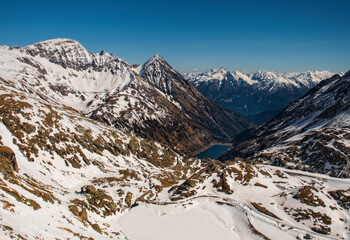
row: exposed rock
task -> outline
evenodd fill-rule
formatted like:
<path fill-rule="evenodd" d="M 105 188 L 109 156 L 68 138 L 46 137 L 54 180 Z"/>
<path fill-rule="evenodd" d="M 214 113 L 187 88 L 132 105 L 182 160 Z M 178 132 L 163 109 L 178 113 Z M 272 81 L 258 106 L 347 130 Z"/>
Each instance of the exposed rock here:
<path fill-rule="evenodd" d="M 346 190 L 341 190 L 331 191 L 329 192 L 332 197 L 339 202 L 340 205 L 346 209 L 350 209 L 350 188 Z"/>
<path fill-rule="evenodd" d="M 90 221 L 88 219 L 88 214 L 86 208 L 83 208 L 81 212 L 80 211 L 79 216 L 82 220 L 86 221 Z"/>
<path fill-rule="evenodd" d="M 15 173 L 13 172 L 18 172 L 18 166 L 15 155 L 11 148 L 4 146 L 0 146 L 0 170 L 3 174 L 7 175 L 8 174 L 12 175 Z"/>
<path fill-rule="evenodd" d="M 314 194 L 319 192 L 319 190 L 314 187 L 310 186 L 302 186 L 294 196 L 294 198 L 299 200 L 303 203 L 308 205 L 311 206 L 317 207 L 318 206 L 324 207 L 326 206 L 323 200 L 322 200 L 316 195 Z"/>
<path fill-rule="evenodd" d="M 70 209 L 75 215 L 80 217 L 84 215 L 84 209 L 87 210 L 93 211 L 98 214 L 105 217 L 106 216 L 112 215 L 116 213 L 117 208 L 115 203 L 112 197 L 105 192 L 105 191 L 101 189 L 97 189 L 92 185 L 86 185 L 82 187 L 80 193 L 85 195 L 86 199 L 86 201 L 78 200 L 80 199 L 75 199 L 71 201 L 74 204 L 70 205 Z M 80 211 L 77 209 L 79 208 L 83 209 Z"/>

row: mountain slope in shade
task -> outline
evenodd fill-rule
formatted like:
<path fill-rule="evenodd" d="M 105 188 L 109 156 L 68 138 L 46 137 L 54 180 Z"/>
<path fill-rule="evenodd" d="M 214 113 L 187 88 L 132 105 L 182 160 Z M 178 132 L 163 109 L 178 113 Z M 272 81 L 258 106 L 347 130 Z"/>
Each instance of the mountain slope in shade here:
<path fill-rule="evenodd" d="M 315 172 L 326 173 L 333 176 L 344 177 L 349 177 L 349 164 L 350 148 L 349 143 L 350 137 L 350 113 L 349 109 L 350 103 L 350 71 L 342 77 L 338 75 L 323 81 L 301 98 L 289 105 L 285 110 L 269 121 L 261 126 L 244 131 L 234 139 L 232 149 L 225 153 L 219 158 L 223 160 L 231 159 L 238 156 L 243 157 L 255 157 L 261 160 L 268 161 L 280 166 L 285 166 L 291 168 L 297 168 Z"/>
<path fill-rule="evenodd" d="M 266 71 L 259 71 L 255 73 L 245 73 L 237 71 L 230 71 L 220 68 L 201 73 L 193 73 L 185 74 L 185 78 L 189 80 L 201 93 L 218 104 L 247 115 L 255 115 L 256 123 L 261 123 L 266 119 L 273 116 L 276 111 L 281 110 L 291 102 L 297 99 L 306 93 L 310 89 L 316 85 L 321 81 L 334 75 L 327 71 L 312 71 L 297 73 L 282 73 Z"/>
<path fill-rule="evenodd" d="M 0 51 L 0 77 L 6 80 L 11 81 L 19 88 L 28 92 L 33 92 L 49 102 L 65 104 L 92 118 L 115 126 L 120 129 L 131 131 L 143 137 L 147 137 L 169 145 L 177 150 L 189 153 L 193 153 L 215 142 L 227 142 L 240 131 L 252 125 L 249 119 L 241 115 L 225 109 L 214 104 L 204 97 L 161 58 L 156 56 L 143 66 L 132 65 L 117 57 L 104 52 L 98 54 L 88 52 L 79 42 L 68 39 L 54 39 L 31 45 L 23 48 L 1 46 Z M 154 74 L 159 72 L 161 77 L 147 75 L 152 64 L 157 64 Z M 136 73 L 142 71 L 143 78 Z"/>

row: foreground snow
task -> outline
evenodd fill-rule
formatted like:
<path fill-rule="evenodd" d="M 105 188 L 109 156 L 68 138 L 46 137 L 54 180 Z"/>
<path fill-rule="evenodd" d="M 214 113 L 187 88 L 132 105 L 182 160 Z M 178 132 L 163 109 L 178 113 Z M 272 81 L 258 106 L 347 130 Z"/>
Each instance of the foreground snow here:
<path fill-rule="evenodd" d="M 185 203 L 168 205 L 164 206 L 160 205 L 143 205 L 133 208 L 119 219 L 118 224 L 127 238 L 131 240 L 161 240 L 165 239 L 172 240 L 180 239 L 187 240 L 195 240 L 193 239 L 208 240 L 216 239 L 225 240 L 238 240 L 242 239 L 249 240 L 259 239 L 259 235 L 253 233 L 252 229 L 261 229 L 268 238 L 275 239 L 282 237 L 285 239 L 294 239 L 304 231 L 292 230 L 288 230 L 288 228 L 284 228 L 269 219 L 259 216 L 237 203 L 230 206 L 226 205 L 218 205 L 219 199 L 204 198 L 188 201 Z M 321 237 L 320 239 L 329 239 Z"/>

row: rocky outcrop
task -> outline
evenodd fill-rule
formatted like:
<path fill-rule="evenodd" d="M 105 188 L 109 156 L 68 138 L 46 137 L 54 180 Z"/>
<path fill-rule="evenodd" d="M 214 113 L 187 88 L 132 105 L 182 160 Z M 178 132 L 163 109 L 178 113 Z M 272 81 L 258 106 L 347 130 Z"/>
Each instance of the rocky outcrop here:
<path fill-rule="evenodd" d="M 8 174 L 12 175 L 15 173 L 13 172 L 18 172 L 18 166 L 15 155 L 11 148 L 10 148 L 6 146 L 0 146 L 0 170 L 3 174 L 7 175 Z"/>

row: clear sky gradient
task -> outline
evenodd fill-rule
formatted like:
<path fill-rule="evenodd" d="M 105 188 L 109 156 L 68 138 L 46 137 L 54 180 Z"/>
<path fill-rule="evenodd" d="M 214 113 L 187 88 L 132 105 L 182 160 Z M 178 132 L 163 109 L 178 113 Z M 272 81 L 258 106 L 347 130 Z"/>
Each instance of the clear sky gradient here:
<path fill-rule="evenodd" d="M 343 72 L 350 69 L 350 0 L 278 0 L 245 0 L 236 1 L 210 0 L 186 0 L 169 1 L 150 0 L 146 1 L 134 0 L 118 0 L 72 1 L 2 0 L 0 10 L 0 45 L 15 45 L 24 46 L 37 42 L 54 38 L 70 38 L 79 41 L 91 52 L 106 51 L 122 58 L 131 63 L 143 63 L 155 54 L 161 55 L 175 68 L 181 72 L 188 72 L 195 68 L 202 70 L 213 68 L 224 67 L 230 70 L 240 70 L 255 71 L 261 69 L 279 71 L 329 70 L 336 72 Z"/>

